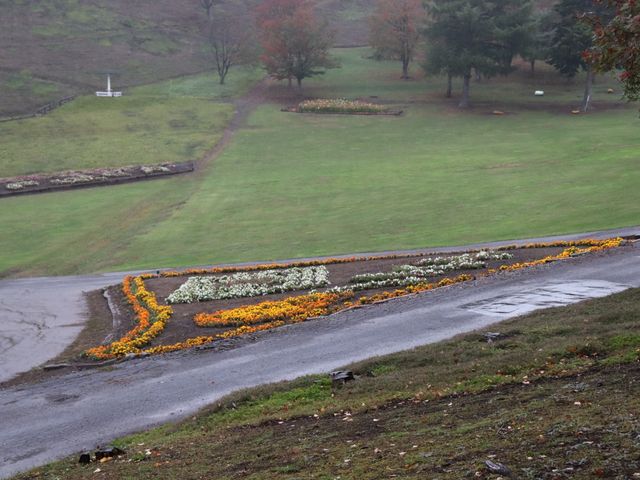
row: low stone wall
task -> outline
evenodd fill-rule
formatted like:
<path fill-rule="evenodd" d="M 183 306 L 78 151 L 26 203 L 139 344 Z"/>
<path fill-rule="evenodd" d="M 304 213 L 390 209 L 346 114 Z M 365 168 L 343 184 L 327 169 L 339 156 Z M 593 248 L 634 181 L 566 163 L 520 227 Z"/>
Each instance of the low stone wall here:
<path fill-rule="evenodd" d="M 181 163 L 169 163 L 150 165 L 143 165 L 85 170 L 77 170 L 47 174 L 29 175 L 4 178 L 0 178 L 0 197 L 56 191 L 90 187 L 112 185 L 150 179 L 191 172 L 194 170 L 194 162 L 185 162 Z"/>

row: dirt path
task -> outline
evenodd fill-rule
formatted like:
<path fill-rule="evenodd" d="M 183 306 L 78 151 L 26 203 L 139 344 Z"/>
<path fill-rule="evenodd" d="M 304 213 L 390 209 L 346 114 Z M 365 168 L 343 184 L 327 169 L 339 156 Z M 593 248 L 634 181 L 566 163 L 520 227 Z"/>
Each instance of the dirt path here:
<path fill-rule="evenodd" d="M 205 154 L 202 158 L 195 162 L 195 173 L 202 173 L 205 167 L 215 161 L 224 150 L 235 135 L 237 131 L 245 125 L 250 114 L 260 105 L 267 102 L 269 98 L 267 93 L 269 88 L 269 81 L 266 77 L 257 84 L 245 95 L 237 99 L 232 102 L 235 108 L 235 113 L 229 124 L 225 129 L 222 137 L 210 151 Z"/>

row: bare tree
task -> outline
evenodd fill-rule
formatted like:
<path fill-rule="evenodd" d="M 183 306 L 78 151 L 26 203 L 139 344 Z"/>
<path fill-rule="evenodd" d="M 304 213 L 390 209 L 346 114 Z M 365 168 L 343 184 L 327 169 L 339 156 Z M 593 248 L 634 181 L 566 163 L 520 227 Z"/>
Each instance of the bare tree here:
<path fill-rule="evenodd" d="M 207 16 L 208 19 L 211 20 L 211 10 L 215 3 L 215 0 L 200 0 L 200 3 L 202 7 L 206 10 Z"/>
<path fill-rule="evenodd" d="M 252 63 L 256 61 L 258 56 L 257 45 L 257 40 L 254 33 L 254 21 L 246 6 L 241 2 L 227 3 L 223 5 L 217 5 L 212 12 L 214 16 L 210 19 L 209 44 L 218 75 L 220 84 L 224 84 L 230 68 L 235 65 Z"/>

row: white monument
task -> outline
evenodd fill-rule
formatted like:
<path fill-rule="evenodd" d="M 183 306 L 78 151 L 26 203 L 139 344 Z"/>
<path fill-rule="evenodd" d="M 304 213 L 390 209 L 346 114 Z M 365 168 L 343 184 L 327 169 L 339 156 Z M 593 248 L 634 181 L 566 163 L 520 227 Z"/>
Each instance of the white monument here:
<path fill-rule="evenodd" d="M 111 79 L 110 74 L 107 74 L 107 90 L 105 91 L 98 91 L 96 92 L 96 96 L 101 97 L 121 97 L 123 92 L 119 91 L 113 91 L 111 88 Z"/>

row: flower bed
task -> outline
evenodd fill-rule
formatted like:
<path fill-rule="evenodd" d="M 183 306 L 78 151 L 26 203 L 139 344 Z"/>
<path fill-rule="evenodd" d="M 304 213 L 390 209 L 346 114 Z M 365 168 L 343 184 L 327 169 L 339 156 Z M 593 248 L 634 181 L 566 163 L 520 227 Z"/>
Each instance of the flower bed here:
<path fill-rule="evenodd" d="M 85 186 L 106 185 L 158 177 L 159 176 L 178 174 L 193 171 L 194 167 L 192 161 L 187 163 L 132 166 L 61 172 L 50 174 L 44 174 L 5 178 L 0 178 L 0 196 L 51 191 Z"/>
<path fill-rule="evenodd" d="M 369 102 L 357 100 L 349 100 L 340 98 L 338 99 L 320 99 L 306 100 L 293 107 L 283 109 L 283 111 L 299 113 L 332 114 L 369 115 L 400 115 L 404 112 L 400 110 L 392 110 L 385 106 Z"/>
<path fill-rule="evenodd" d="M 134 310 L 136 324 L 125 336 L 111 344 L 88 350 L 87 355 L 97 359 L 115 358 L 128 354 L 150 354 L 163 353 L 207 344 L 217 340 L 233 338 L 338 312 L 351 307 L 365 305 L 474 280 L 478 276 L 490 275 L 532 267 L 566 259 L 575 256 L 619 247 L 624 240 L 616 239 L 544 243 L 503 247 L 494 251 L 479 251 L 462 254 L 431 257 L 421 254 L 357 257 L 241 267 L 220 267 L 204 269 L 191 269 L 180 272 L 173 271 L 124 278 L 123 293 Z M 371 273 L 356 275 L 343 273 L 334 287 L 324 292 L 312 292 L 255 303 L 251 298 L 223 301 L 238 306 L 216 309 L 212 313 L 202 312 L 203 308 L 184 320 L 191 319 L 195 328 L 213 328 L 212 334 L 170 339 L 163 335 L 166 344 L 158 344 L 158 335 L 163 332 L 170 317 L 175 316 L 174 307 L 159 304 L 154 293 L 144 282 L 176 282 L 180 276 L 217 275 L 217 285 L 231 284 L 256 286 L 258 281 L 264 282 L 260 287 L 283 286 L 283 279 L 289 279 L 291 289 L 302 290 L 316 287 L 304 281 L 312 278 L 326 286 L 329 281 L 326 267 L 355 270 L 350 266 L 358 264 Z M 370 284 L 370 275 L 390 275 L 391 280 L 408 280 L 401 288 L 390 290 L 381 289 L 379 284 Z M 455 276 L 426 281 L 432 273 L 463 270 Z M 350 279 L 362 280 L 362 290 L 370 290 L 365 295 L 357 294 L 357 283 L 349 283 Z M 385 265 L 392 268 L 390 272 L 376 271 L 372 267 Z M 160 294 L 160 298 L 167 298 L 173 290 Z M 477 274 L 466 273 L 480 268 L 485 268 Z M 175 308 L 186 308 L 176 304 Z M 534 250 L 532 254 L 523 253 Z M 152 341 L 157 345 L 149 346 Z"/>
<path fill-rule="evenodd" d="M 255 272 L 239 272 L 232 275 L 197 277 L 191 277 L 167 298 L 168 303 L 188 303 L 200 301 L 260 296 L 269 294 L 323 287 L 328 285 L 328 270 L 323 266 L 295 267 L 284 270 L 267 270 Z"/>
<path fill-rule="evenodd" d="M 171 307 L 159 305 L 154 294 L 148 291 L 141 276 L 136 277 L 128 276 L 124 278 L 122 290 L 127 300 L 132 307 L 137 321 L 136 326 L 120 339 L 108 345 L 99 346 L 85 351 L 88 356 L 97 359 L 107 359 L 125 355 L 129 353 L 140 353 L 140 347 L 147 344 L 164 330 L 166 323 L 173 312 Z"/>
<path fill-rule="evenodd" d="M 513 258 L 511 254 L 505 252 L 481 251 L 476 253 L 466 253 L 456 256 L 427 258 L 419 261 L 414 265 L 402 265 L 389 272 L 385 272 L 357 275 L 349 279 L 349 289 L 356 291 L 387 287 L 399 287 L 418 284 L 424 282 L 425 278 L 438 276 L 450 271 L 486 268 L 488 260 Z"/>
<path fill-rule="evenodd" d="M 353 298 L 353 292 L 347 291 L 345 292 L 334 292 L 316 293 L 288 298 L 284 300 L 263 302 L 255 305 L 220 311 L 209 314 L 203 313 L 197 314 L 194 318 L 194 322 L 200 327 L 213 326 L 246 325 L 272 321 L 300 322 L 312 317 L 324 316 L 339 308 L 339 306 L 349 299 Z"/>
<path fill-rule="evenodd" d="M 388 109 L 383 106 L 367 102 L 355 101 L 340 98 L 338 99 L 324 99 L 306 100 L 298 104 L 297 108 L 299 112 L 304 113 L 377 113 L 384 112 Z"/>

